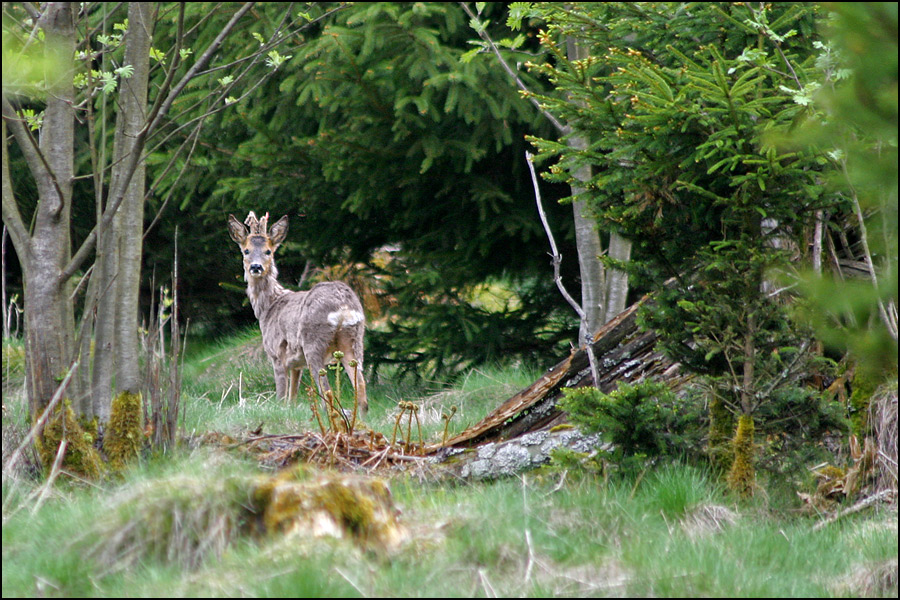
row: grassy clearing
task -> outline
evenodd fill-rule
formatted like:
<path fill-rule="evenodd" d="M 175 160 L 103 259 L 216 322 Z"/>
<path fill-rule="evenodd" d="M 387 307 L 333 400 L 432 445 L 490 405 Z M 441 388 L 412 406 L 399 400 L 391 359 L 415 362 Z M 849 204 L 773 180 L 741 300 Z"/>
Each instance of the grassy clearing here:
<path fill-rule="evenodd" d="M 187 432 L 221 431 L 229 433 L 254 429 L 261 424 L 268 433 L 294 432 L 316 428 L 306 391 L 312 384 L 308 370 L 304 372 L 300 387 L 301 401 L 291 406 L 275 398 L 271 364 L 260 347 L 258 330 L 249 330 L 234 337 L 205 345 L 193 351 L 191 360 L 185 364 L 184 389 L 187 397 L 184 426 Z M 383 376 L 368 386 L 370 410 L 367 421 L 369 426 L 390 436 L 394 427 L 398 402 L 411 400 L 420 405 L 419 418 L 425 441 L 440 442 L 444 429 L 442 415 L 457 407 L 448 427 L 448 435 L 453 435 L 480 421 L 502 401 L 533 382 L 540 375 L 536 369 L 520 365 L 510 366 L 495 365 L 474 370 L 468 373 L 452 386 L 406 382 L 396 385 Z M 342 382 L 343 406 L 352 406 L 353 398 L 349 379 L 345 376 Z"/>
<path fill-rule="evenodd" d="M 242 531 L 238 517 L 247 484 L 260 476 L 257 466 L 237 456 L 200 447 L 165 457 L 147 457 L 116 479 L 89 486 L 63 478 L 36 511 L 24 500 L 40 484 L 23 478 L 4 485 L 2 596 L 184 597 L 189 596 L 331 597 L 336 596 L 803 596 L 896 595 L 897 514 L 854 515 L 815 532 L 815 520 L 768 508 L 790 504 L 789 498 L 741 503 L 729 497 L 713 475 L 695 467 L 672 465 L 649 470 L 636 477 L 610 478 L 552 468 L 493 482 L 433 485 L 399 474 L 389 482 L 409 537 L 391 556 L 360 548 L 348 540 L 297 534 L 259 538 Z M 267 365 L 249 365 L 245 336 L 195 354 L 186 366 L 187 430 L 247 431 L 263 422 L 267 431 L 295 431 L 312 427 L 312 416 L 305 404 L 289 408 L 270 396 Z M 439 416 L 428 423 L 426 437 L 440 439 L 440 412 L 457 405 L 458 413 L 451 424 L 456 432 L 479 420 L 500 401 L 529 383 L 535 375 L 526 368 L 493 368 L 474 372 L 449 389 L 397 388 L 384 381 L 372 386 L 371 425 L 389 435 L 397 400 L 414 400 Z M 4 411 L 4 424 L 16 413 Z M 5 404 L 21 401 L 5 396 Z"/>

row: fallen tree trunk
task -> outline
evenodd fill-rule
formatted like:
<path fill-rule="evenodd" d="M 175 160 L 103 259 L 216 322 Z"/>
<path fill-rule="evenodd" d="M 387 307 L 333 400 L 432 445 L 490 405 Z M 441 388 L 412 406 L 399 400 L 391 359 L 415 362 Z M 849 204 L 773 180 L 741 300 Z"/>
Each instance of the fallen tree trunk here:
<path fill-rule="evenodd" d="M 592 375 L 586 348 L 580 348 L 549 370 L 531 385 L 510 398 L 480 422 L 441 444 L 427 446 L 426 453 L 434 453 L 446 447 L 463 448 L 494 442 L 503 442 L 530 432 L 548 429 L 565 421 L 566 415 L 557 405 L 563 389 L 595 385 Z M 678 363 L 674 363 L 656 348 L 657 334 L 651 331 L 639 331 L 636 322 L 637 310 L 650 297 L 646 297 L 628 308 L 596 332 L 590 345 L 596 359 L 598 378 L 596 385 L 603 392 L 611 392 L 622 382 L 630 383 L 650 379 L 666 381 L 673 387 L 679 387 L 687 377 L 679 371 Z"/>

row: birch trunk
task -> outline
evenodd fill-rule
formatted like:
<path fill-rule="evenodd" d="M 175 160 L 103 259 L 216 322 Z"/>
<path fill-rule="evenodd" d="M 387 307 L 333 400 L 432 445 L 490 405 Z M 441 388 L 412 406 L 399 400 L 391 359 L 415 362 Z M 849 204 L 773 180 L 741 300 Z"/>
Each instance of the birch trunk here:
<path fill-rule="evenodd" d="M 584 315 L 580 328 L 579 345 L 586 345 L 593 334 L 606 321 L 606 275 L 604 267 L 600 261 L 603 250 L 595 219 L 588 215 L 585 199 L 579 198 L 586 190 L 585 186 L 571 185 L 576 241 L 581 279 L 581 305 Z M 569 60 L 578 60 L 588 56 L 587 50 L 570 37 L 567 41 L 567 52 Z M 574 179 L 585 184 L 590 180 L 592 175 L 590 166 L 583 166 L 573 173 Z M 580 136 L 570 136 L 568 144 L 575 149 L 584 151 L 587 147 L 587 140 Z"/>

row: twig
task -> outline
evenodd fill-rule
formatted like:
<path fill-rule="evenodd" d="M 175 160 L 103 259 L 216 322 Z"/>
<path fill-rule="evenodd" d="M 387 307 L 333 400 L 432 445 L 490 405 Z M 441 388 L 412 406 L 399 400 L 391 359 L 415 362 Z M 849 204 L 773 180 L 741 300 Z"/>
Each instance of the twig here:
<path fill-rule="evenodd" d="M 530 531 L 526 528 L 525 533 L 526 542 L 528 549 L 528 561 L 526 567 L 524 578 L 524 584 L 527 585 L 531 577 L 533 568 L 534 560 L 534 553 L 531 538 Z"/>
<path fill-rule="evenodd" d="M 526 162 L 530 171 L 533 184 L 536 202 L 539 214 L 544 230 L 548 237 L 552 253 L 551 255 L 555 282 L 562 295 L 579 316 L 582 322 L 585 320 L 585 312 L 569 293 L 561 281 L 560 266 L 562 258 L 558 251 L 556 243 L 548 222 L 541 200 L 537 178 L 532 161 L 533 155 L 526 151 Z"/>
<path fill-rule="evenodd" d="M 45 500 L 49 490 L 53 485 L 60 472 L 61 463 L 65 455 L 68 443 L 64 437 L 60 442 L 53 465 L 52 464 L 51 472 L 46 481 L 42 486 L 40 493 L 31 511 L 32 516 L 37 512 Z"/>
<path fill-rule="evenodd" d="M 368 595 L 346 574 L 338 568 L 334 566 L 334 570 L 350 584 L 353 588 L 357 590 L 362 597 L 368 597 Z"/>
<path fill-rule="evenodd" d="M 36 435 L 40 433 L 53 410 L 62 397 L 70 381 L 78 366 L 79 361 L 75 360 L 70 366 L 64 379 L 57 389 L 47 407 L 8 461 L 3 467 L 2 476 L 2 481 L 4 484 L 18 461 L 25 447 L 32 442 Z"/>
<path fill-rule="evenodd" d="M 594 386 L 598 385 L 598 371 L 591 338 L 593 332 L 589 332 L 587 313 L 574 299 L 569 293 L 562 282 L 560 268 L 562 258 L 558 250 L 544 210 L 542 205 L 536 173 L 532 161 L 533 155 L 526 151 L 526 161 L 531 175 L 537 207 L 541 221 L 550 243 L 552 254 L 552 262 L 554 273 L 554 280 L 563 297 L 576 312 L 580 320 L 580 330 L 584 333 L 582 342 L 584 343 L 586 352 L 589 362 Z"/>
<path fill-rule="evenodd" d="M 487 597 L 496 598 L 498 597 L 496 592 L 491 584 L 488 580 L 486 575 L 484 569 L 479 569 L 478 574 L 485 591 Z"/>
<path fill-rule="evenodd" d="M 881 501 L 890 501 L 896 495 L 896 491 L 892 489 L 887 489 L 870 496 L 862 499 L 846 510 L 839 512 L 825 520 L 821 521 L 814 526 L 812 531 L 817 531 L 828 525 L 837 521 L 845 516 L 859 512 Z"/>

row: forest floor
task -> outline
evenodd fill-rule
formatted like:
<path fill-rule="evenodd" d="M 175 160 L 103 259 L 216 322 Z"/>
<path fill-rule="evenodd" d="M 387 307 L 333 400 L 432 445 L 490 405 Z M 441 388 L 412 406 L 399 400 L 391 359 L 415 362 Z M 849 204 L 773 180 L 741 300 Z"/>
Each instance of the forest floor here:
<path fill-rule="evenodd" d="M 62 474 L 51 488 L 25 470 L 3 475 L 2 596 L 113 597 L 259 596 L 268 597 L 371 596 L 481 597 L 512 596 L 706 596 L 745 597 L 897 596 L 897 508 L 882 507 L 852 515 L 821 527 L 822 519 L 804 510 L 795 490 L 761 474 L 759 491 L 749 501 L 732 497 L 713 473 L 689 464 L 664 464 L 629 475 L 558 462 L 513 476 L 487 481 L 433 477 L 422 469 L 362 470 L 350 475 L 315 466 L 290 477 L 289 486 L 349 477 L 372 489 L 390 488 L 391 535 L 311 535 L 310 528 L 292 527 L 279 534 L 261 534 L 241 511 L 284 477 L 262 467 L 255 457 L 221 440 L 238 440 L 262 426 L 265 434 L 314 432 L 318 427 L 306 401 L 292 407 L 273 398 L 270 368 L 248 333 L 191 352 L 185 364 L 183 431 L 192 442 L 167 455 L 147 455 L 120 474 L 90 483 Z M 479 421 L 501 402 L 536 379 L 541 368 L 518 365 L 475 370 L 452 385 L 371 381 L 368 427 L 390 439 L 400 401 L 418 404 L 424 442 L 439 442 L 444 434 L 443 414 L 458 408 L 448 428 L 450 436 Z M 27 429 L 20 370 L 3 347 L 3 465 Z"/>

